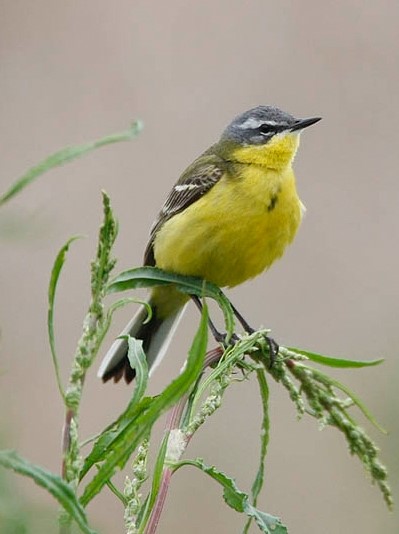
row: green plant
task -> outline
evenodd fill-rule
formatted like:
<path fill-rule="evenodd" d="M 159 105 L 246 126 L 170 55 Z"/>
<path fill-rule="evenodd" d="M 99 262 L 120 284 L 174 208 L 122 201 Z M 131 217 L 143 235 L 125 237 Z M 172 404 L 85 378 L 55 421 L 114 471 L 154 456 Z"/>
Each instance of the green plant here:
<path fill-rule="evenodd" d="M 217 286 L 199 279 L 174 275 L 148 266 L 123 272 L 111 280 L 116 261 L 111 253 L 117 235 L 118 227 L 107 195 L 103 193 L 104 218 L 100 229 L 96 255 L 91 265 L 91 298 L 72 364 L 68 384 L 64 387 L 60 376 L 54 331 L 54 308 L 57 285 L 68 250 L 76 237 L 70 238 L 58 253 L 52 270 L 49 287 L 48 334 L 58 387 L 65 406 L 62 477 L 29 462 L 13 451 L 0 451 L 0 465 L 32 479 L 55 497 L 61 505 L 60 532 L 68 533 L 74 520 L 83 533 L 93 533 L 86 515 L 86 506 L 106 485 L 124 505 L 127 534 L 150 534 L 156 531 L 171 479 L 176 470 L 189 467 L 198 469 L 221 486 L 226 504 L 248 518 L 243 532 L 248 532 L 252 520 L 262 532 L 282 534 L 288 531 L 280 519 L 257 508 L 258 497 L 263 486 L 265 463 L 269 439 L 268 380 L 274 380 L 284 388 L 293 402 L 299 418 L 307 415 L 317 420 L 320 426 L 331 426 L 342 432 L 351 453 L 357 456 L 380 489 L 388 507 L 392 507 L 392 497 L 387 481 L 387 473 L 377 456 L 378 449 L 353 417 L 351 409 L 357 407 L 370 422 L 383 431 L 362 402 L 344 385 L 315 368 L 313 364 L 343 368 L 358 368 L 380 364 L 382 360 L 365 362 L 333 358 L 294 348 L 280 347 L 278 358 L 271 363 L 266 337 L 268 330 L 260 330 L 248 335 L 236 336 L 234 316 L 229 300 Z M 96 437 L 90 453 L 84 458 L 80 436 L 79 413 L 86 375 L 95 360 L 116 309 L 140 300 L 128 297 L 107 305 L 108 294 L 173 283 L 179 290 L 203 299 L 203 309 L 200 322 L 183 371 L 156 397 L 147 397 L 148 371 L 145 355 L 140 340 L 128 338 L 130 363 L 137 370 L 131 399 L 123 413 Z M 233 479 L 213 466 L 209 466 L 201 459 L 183 459 L 183 455 L 195 433 L 220 406 L 226 389 L 242 381 L 257 379 L 263 416 L 260 431 L 260 447 L 259 466 L 251 491 L 247 493 L 238 489 Z M 136 123 L 129 132 L 108 137 L 94 143 L 58 152 L 37 166 L 18 181 L 0 199 L 0 205 L 10 199 L 38 176 L 53 167 L 70 161 L 94 148 L 113 142 L 130 139 L 138 133 L 139 127 Z M 208 352 L 208 299 L 215 300 L 223 314 L 228 339 L 237 340 L 226 347 L 218 346 Z M 169 412 L 163 439 L 159 445 L 155 464 L 151 467 L 148 461 L 149 444 L 154 446 L 151 431 L 164 412 Z M 124 488 L 117 488 L 112 479 L 116 472 L 124 468 L 131 460 L 131 478 L 127 477 Z"/>

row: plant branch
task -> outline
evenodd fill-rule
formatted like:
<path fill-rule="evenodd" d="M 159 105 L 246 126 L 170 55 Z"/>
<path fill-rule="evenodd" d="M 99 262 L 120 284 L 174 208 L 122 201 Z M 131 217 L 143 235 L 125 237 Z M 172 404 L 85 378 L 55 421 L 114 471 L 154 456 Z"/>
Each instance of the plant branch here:
<path fill-rule="evenodd" d="M 99 347 L 109 325 L 104 309 L 103 300 L 110 273 L 115 265 L 115 261 L 111 256 L 111 250 L 117 235 L 117 223 L 112 212 L 108 196 L 103 192 L 104 219 L 100 230 L 96 257 L 91 266 L 91 299 L 87 315 L 84 320 L 82 335 L 78 343 L 74 358 L 67 388 L 64 397 L 66 409 L 65 421 L 63 429 L 62 452 L 62 475 L 75 491 L 77 487 L 83 462 L 80 451 L 79 436 L 79 412 L 83 388 L 87 371 L 91 366 L 97 354 Z M 66 527 L 62 527 L 64 532 L 68 532 L 68 520 L 64 520 Z"/>
<path fill-rule="evenodd" d="M 185 433 L 180 429 L 184 413 L 190 395 L 188 391 L 174 407 L 170 410 L 165 427 L 165 434 L 169 435 L 167 451 L 158 494 L 149 519 L 145 532 L 145 534 L 154 534 L 157 528 L 169 488 L 172 475 L 174 471 L 173 464 L 178 461 L 188 445 L 193 433 Z M 223 354 L 223 350 L 219 347 L 208 352 L 206 355 L 203 368 L 203 372 L 221 358 Z"/>

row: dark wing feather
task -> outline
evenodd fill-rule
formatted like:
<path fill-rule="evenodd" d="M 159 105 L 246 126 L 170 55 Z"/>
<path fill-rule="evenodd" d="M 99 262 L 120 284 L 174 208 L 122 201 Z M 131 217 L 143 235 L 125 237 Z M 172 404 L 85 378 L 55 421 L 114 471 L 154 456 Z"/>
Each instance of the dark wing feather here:
<path fill-rule="evenodd" d="M 221 178 L 225 171 L 225 162 L 219 158 L 214 156 L 202 156 L 186 170 L 170 192 L 151 230 L 149 242 L 146 248 L 144 259 L 144 265 L 155 265 L 153 246 L 154 240 L 157 233 L 165 222 L 175 215 L 181 212 L 200 198 L 214 186 Z"/>

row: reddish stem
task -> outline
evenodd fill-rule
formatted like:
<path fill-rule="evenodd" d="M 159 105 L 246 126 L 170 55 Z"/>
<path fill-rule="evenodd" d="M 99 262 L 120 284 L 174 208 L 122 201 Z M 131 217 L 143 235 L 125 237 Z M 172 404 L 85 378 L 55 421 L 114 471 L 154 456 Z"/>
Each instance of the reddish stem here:
<path fill-rule="evenodd" d="M 171 477 L 172 475 L 172 469 L 169 467 L 164 467 L 163 471 L 161 484 L 156 500 L 155 504 L 145 531 L 145 534 L 151 534 L 155 533 L 159 522 L 168 491 Z"/>
<path fill-rule="evenodd" d="M 71 441 L 70 432 L 70 428 L 72 419 L 74 415 L 73 411 L 71 409 L 67 409 L 65 419 L 62 435 L 62 477 L 65 481 L 67 479 L 66 470 L 66 455 L 69 450 Z"/>
<path fill-rule="evenodd" d="M 145 530 L 145 534 L 154 534 L 157 528 L 167 495 L 173 470 L 172 468 L 164 466 L 159 491 L 155 503 Z M 189 396 L 188 394 L 185 394 L 174 407 L 170 410 L 165 427 L 165 432 L 171 433 L 171 431 L 180 427 L 182 418 Z M 219 360 L 223 353 L 222 349 L 219 347 L 210 351 L 206 354 L 203 369 L 204 372 L 206 368 Z M 188 438 L 184 447 L 186 448 L 189 442 Z"/>

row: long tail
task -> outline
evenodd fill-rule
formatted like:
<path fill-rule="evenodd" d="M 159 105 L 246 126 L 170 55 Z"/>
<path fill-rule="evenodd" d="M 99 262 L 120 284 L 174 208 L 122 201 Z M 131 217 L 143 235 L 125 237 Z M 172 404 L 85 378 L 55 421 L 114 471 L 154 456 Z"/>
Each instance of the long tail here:
<path fill-rule="evenodd" d="M 147 316 L 147 309 L 142 306 L 120 335 L 128 335 L 143 340 L 143 348 L 146 354 L 148 365 L 151 372 L 155 369 L 162 359 L 165 354 L 177 327 L 184 308 L 180 307 L 168 315 L 164 318 L 160 318 L 156 307 L 150 298 L 149 303 L 152 308 L 152 316 L 150 322 L 143 324 Z M 135 370 L 131 368 L 127 355 L 128 347 L 126 339 L 117 339 L 112 345 L 105 356 L 96 375 L 105 382 L 113 378 L 114 382 L 118 382 L 123 376 L 127 384 L 135 378 Z"/>

